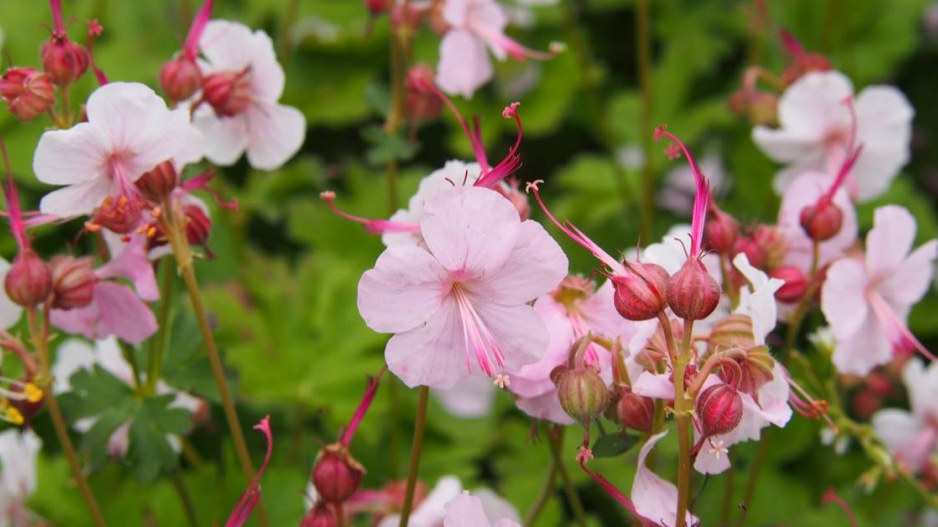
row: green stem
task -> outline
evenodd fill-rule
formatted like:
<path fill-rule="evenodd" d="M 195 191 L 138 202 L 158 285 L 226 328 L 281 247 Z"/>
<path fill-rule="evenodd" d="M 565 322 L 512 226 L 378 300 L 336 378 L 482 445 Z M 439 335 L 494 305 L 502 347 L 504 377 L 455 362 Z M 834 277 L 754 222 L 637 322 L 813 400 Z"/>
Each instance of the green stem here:
<path fill-rule="evenodd" d="M 562 455 L 562 448 L 565 428 L 558 426 L 553 426 L 548 432 L 548 437 L 550 444 L 550 449 L 563 485 L 564 491 L 577 523 L 582 527 L 588 527 L 584 508 L 570 476 L 563 462 Z"/>
<path fill-rule="evenodd" d="M 655 180 L 652 160 L 653 154 L 653 97 L 651 59 L 651 40 L 649 0 L 637 0 L 636 12 L 638 62 L 641 105 L 639 120 L 639 132 L 644 160 L 642 171 L 642 197 L 641 234 L 643 239 L 651 240 L 654 222 L 654 200 Z"/>
<path fill-rule="evenodd" d="M 174 488 L 181 502 L 186 520 L 190 527 L 198 527 L 198 522 L 196 513 L 192 499 L 182 477 L 178 471 L 173 471 L 171 478 Z"/>
<path fill-rule="evenodd" d="M 749 506 L 752 502 L 757 484 L 760 471 L 762 466 L 769 451 L 769 439 L 771 436 L 770 428 L 766 428 L 762 432 L 759 448 L 755 458 L 749 470 L 745 491 L 742 503 Z"/>
<path fill-rule="evenodd" d="M 421 386 L 419 392 L 419 398 L 415 423 L 411 455 L 406 484 L 405 497 L 401 513 L 399 527 L 407 527 L 410 515 L 412 511 L 415 491 L 418 475 L 423 443 L 429 394 L 429 388 L 426 386 Z"/>
<path fill-rule="evenodd" d="M 133 379 L 134 388 L 137 394 L 143 394 L 143 384 L 141 380 L 140 371 L 133 348 L 128 344 L 122 341 L 118 340 L 118 344 L 123 358 L 130 366 Z"/>
<path fill-rule="evenodd" d="M 90 513 L 93 523 L 98 527 L 108 527 L 84 474 L 75 449 L 69 436 L 68 430 L 55 394 L 52 388 L 53 379 L 50 372 L 51 365 L 50 352 L 48 345 L 49 337 L 48 305 L 43 309 L 44 321 L 40 330 L 35 307 L 31 307 L 27 311 L 28 324 L 33 344 L 39 355 L 40 371 L 37 384 L 43 391 L 43 397 L 50 414 L 57 437 L 70 466 L 72 473 Z"/>
<path fill-rule="evenodd" d="M 736 468 L 736 464 L 731 464 L 729 469 L 727 471 L 727 475 L 725 483 L 723 499 L 721 505 L 721 525 L 729 525 L 729 520 L 731 509 L 735 480 Z"/>
<path fill-rule="evenodd" d="M 146 391 L 149 395 L 155 392 L 155 387 L 160 377 L 160 372 L 166 345 L 167 337 L 170 330 L 169 317 L 171 311 L 174 275 L 172 265 L 165 261 L 160 263 L 161 275 L 160 300 L 160 310 L 158 316 L 158 332 L 155 338 L 151 342 L 147 372 Z"/>
<path fill-rule="evenodd" d="M 675 393 L 674 410 L 677 427 L 679 446 L 678 478 L 677 483 L 678 496 L 676 517 L 679 526 L 683 526 L 689 506 L 693 474 L 690 457 L 691 443 L 691 417 L 693 409 L 693 402 L 688 406 L 688 401 L 685 393 L 684 382 L 686 368 L 690 361 L 693 326 L 694 321 L 690 319 L 685 319 L 681 345 L 674 368 L 674 387 Z"/>
<path fill-rule="evenodd" d="M 535 501 L 525 518 L 524 527 L 532 527 L 553 493 L 559 471 L 558 467 L 559 463 L 557 457 L 552 454 L 550 464 L 544 484 Z"/>
<path fill-rule="evenodd" d="M 163 218 L 179 271 L 185 284 L 204 342 L 214 379 L 219 391 L 223 408 L 242 471 L 247 481 L 252 481 L 255 473 L 234 402 L 228 387 L 222 363 L 199 289 L 193 266 L 193 258 L 185 232 L 185 225 L 179 221 L 185 216 L 177 215 L 172 203 L 166 200 L 163 209 Z M 262 501 L 258 501 L 257 510 L 261 526 L 270 527 Z"/>

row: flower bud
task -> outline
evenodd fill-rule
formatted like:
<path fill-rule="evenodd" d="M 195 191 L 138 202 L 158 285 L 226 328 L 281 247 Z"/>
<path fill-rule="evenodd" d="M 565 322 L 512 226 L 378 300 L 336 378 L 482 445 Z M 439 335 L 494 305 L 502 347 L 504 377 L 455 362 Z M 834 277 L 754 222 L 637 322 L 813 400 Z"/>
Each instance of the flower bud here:
<path fill-rule="evenodd" d="M 223 72 L 210 74 L 202 79 L 203 99 L 212 106 L 217 115 L 230 117 L 241 113 L 252 103 L 251 86 L 251 72 L 247 70 L 240 72 Z"/>
<path fill-rule="evenodd" d="M 551 374 L 551 378 L 557 386 L 559 401 L 561 406 L 566 413 L 577 421 L 585 425 L 598 416 L 602 414 L 608 404 L 609 396 L 606 385 L 597 371 L 590 367 L 582 367 L 568 368 L 564 366 L 558 366 Z"/>
<path fill-rule="evenodd" d="M 318 502 L 313 507 L 301 521 L 300 527 L 336 527 L 338 524 L 333 511 L 326 503 Z"/>
<path fill-rule="evenodd" d="M 776 227 L 765 225 L 758 225 L 752 234 L 752 238 L 755 244 L 759 246 L 763 256 L 761 269 L 768 271 L 775 268 L 783 263 L 788 249 L 786 239 Z"/>
<path fill-rule="evenodd" d="M 710 437 L 725 434 L 736 428 L 741 421 L 743 410 L 743 401 L 738 391 L 727 384 L 717 384 L 706 389 L 699 396 L 696 403 L 696 411 L 701 427 L 702 437 Z"/>
<path fill-rule="evenodd" d="M 731 95 L 729 101 L 730 110 L 736 113 L 745 115 L 752 125 L 776 126 L 777 122 L 778 96 L 774 94 L 754 89 L 749 89 L 744 87 L 738 90 Z"/>
<path fill-rule="evenodd" d="M 780 302 L 787 303 L 793 303 L 797 302 L 802 298 L 806 291 L 808 286 L 808 281 L 803 271 L 795 266 L 783 265 L 776 268 L 769 272 L 770 277 L 783 280 L 784 284 L 775 292 L 775 296 Z"/>
<path fill-rule="evenodd" d="M 358 489 L 365 471 L 364 467 L 350 455 L 345 447 L 339 444 L 325 446 L 321 451 L 313 469 L 312 480 L 320 497 L 323 502 L 332 504 L 346 502 Z"/>
<path fill-rule="evenodd" d="M 48 74 L 29 68 L 14 68 L 9 69 L 0 80 L 0 96 L 7 101 L 10 110 L 20 121 L 28 121 L 47 111 L 55 103 L 55 88 Z"/>
<path fill-rule="evenodd" d="M 84 307 L 90 304 L 93 298 L 94 288 L 98 281 L 93 269 L 93 260 L 89 257 L 76 258 L 71 256 L 60 256 L 52 257 L 49 263 L 52 279 L 52 308 L 66 310 Z"/>
<path fill-rule="evenodd" d="M 629 388 L 620 390 L 618 401 L 616 404 L 616 414 L 619 422 L 624 426 L 646 434 L 652 434 L 654 424 L 655 404 L 653 399 L 633 393 Z"/>
<path fill-rule="evenodd" d="M 406 82 L 406 114 L 411 123 L 417 123 L 436 119 L 441 113 L 443 102 L 439 97 L 430 90 L 423 87 L 423 83 L 433 83 L 435 74 L 433 68 L 425 64 L 421 63 L 412 67 L 408 72 Z"/>
<path fill-rule="evenodd" d="M 14 303 L 27 308 L 35 306 L 45 301 L 49 296 L 52 290 L 52 275 L 46 263 L 30 248 L 25 248 L 17 255 L 7 273 L 4 284 L 7 295 Z"/>
<path fill-rule="evenodd" d="M 177 187 L 179 182 L 179 177 L 173 164 L 169 159 L 159 164 L 153 169 L 145 173 L 136 180 L 135 184 L 138 190 L 148 199 L 155 202 L 159 202 Z"/>
<path fill-rule="evenodd" d="M 800 225 L 810 239 L 819 242 L 826 241 L 834 237 L 840 232 L 843 222 L 843 213 L 837 205 L 831 202 L 826 201 L 822 201 L 816 204 L 807 206 L 801 210 L 800 217 Z"/>
<path fill-rule="evenodd" d="M 704 244 L 713 251 L 719 254 L 729 255 L 735 244 L 739 233 L 739 226 L 737 221 L 730 215 L 718 209 L 714 209 L 708 213 L 708 219 L 704 227 Z"/>
<path fill-rule="evenodd" d="M 638 321 L 648 320 L 656 317 L 667 305 L 669 278 L 667 271 L 659 265 L 649 263 L 633 262 L 625 262 L 626 275 L 615 275 L 611 278 L 615 290 L 614 305 L 621 316 L 627 320 Z"/>
<path fill-rule="evenodd" d="M 732 349 L 748 349 L 754 346 L 752 319 L 747 315 L 733 313 L 714 323 L 707 340 L 709 353 L 712 354 L 726 351 Z"/>
<path fill-rule="evenodd" d="M 721 292 L 719 286 L 715 280 L 707 271 L 700 260 L 695 258 L 688 258 L 680 270 L 671 277 L 668 286 L 668 303 L 675 315 L 683 319 L 701 320 L 707 317 L 716 309 L 721 297 Z"/>
<path fill-rule="evenodd" d="M 116 197 L 108 196 L 104 199 L 99 207 L 94 210 L 88 223 L 89 226 L 102 227 L 118 234 L 126 235 L 135 231 L 141 219 L 141 208 L 138 202 L 139 196 L 127 196 L 121 195 Z"/>
<path fill-rule="evenodd" d="M 193 204 L 189 204 L 184 207 L 184 211 L 186 218 L 186 234 L 189 245 L 202 246 L 206 244 L 211 232 L 212 223 L 206 212 L 200 206 Z"/>
<path fill-rule="evenodd" d="M 42 44 L 40 51 L 44 71 L 48 73 L 53 83 L 60 86 L 65 86 L 75 81 L 83 75 L 89 66 L 89 54 L 84 47 L 69 40 L 67 36 L 61 33 L 54 33 L 47 41 Z"/>
<path fill-rule="evenodd" d="M 745 254 L 748 260 L 752 266 L 762 270 L 766 257 L 763 248 L 757 244 L 752 237 L 747 235 L 738 237 L 733 250 L 734 254 Z"/>
<path fill-rule="evenodd" d="M 740 392 L 749 394 L 755 398 L 757 393 L 763 386 L 774 378 L 773 370 L 775 362 L 765 345 L 757 346 L 735 353 L 732 359 L 736 362 L 736 367 L 723 363 L 717 371 L 718 376 L 731 386 L 735 386 Z"/>
<path fill-rule="evenodd" d="M 175 58 L 165 62 L 161 68 L 159 75 L 160 86 L 169 99 L 174 102 L 186 100 L 193 96 L 202 85 L 202 73 L 194 59 L 182 54 Z"/>
<path fill-rule="evenodd" d="M 366 7 L 372 16 L 378 16 L 383 14 L 387 12 L 390 8 L 391 0 L 365 0 Z"/>

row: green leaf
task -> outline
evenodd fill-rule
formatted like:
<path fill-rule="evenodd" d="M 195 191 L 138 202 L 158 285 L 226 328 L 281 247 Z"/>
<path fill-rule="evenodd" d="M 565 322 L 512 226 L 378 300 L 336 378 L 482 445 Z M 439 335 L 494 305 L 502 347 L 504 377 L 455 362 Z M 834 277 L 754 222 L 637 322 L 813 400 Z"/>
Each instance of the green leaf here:
<path fill-rule="evenodd" d="M 127 458 L 131 472 L 135 478 L 142 482 L 153 481 L 162 473 L 173 468 L 176 463 L 176 454 L 169 443 L 168 434 L 180 434 L 186 432 L 192 425 L 191 414 L 185 410 L 169 406 L 175 398 L 172 394 L 144 400 L 137 408 L 129 431 L 130 447 Z"/>
<path fill-rule="evenodd" d="M 401 133 L 388 133 L 383 127 L 375 125 L 365 128 L 362 132 L 362 136 L 371 146 L 366 152 L 366 158 L 371 165 L 382 165 L 390 161 L 406 161 L 412 159 L 419 149 L 419 144 L 409 140 Z"/>
<path fill-rule="evenodd" d="M 220 402 L 220 395 L 212 373 L 210 363 L 203 349 L 203 339 L 195 317 L 187 310 L 178 310 L 171 321 L 170 333 L 161 369 L 162 379 L 175 388 L 187 391 L 216 402 Z"/>
<path fill-rule="evenodd" d="M 627 452 L 640 442 L 639 436 L 620 433 L 616 433 L 599 437 L 593 444 L 592 449 L 594 457 L 601 458 L 618 456 Z"/>

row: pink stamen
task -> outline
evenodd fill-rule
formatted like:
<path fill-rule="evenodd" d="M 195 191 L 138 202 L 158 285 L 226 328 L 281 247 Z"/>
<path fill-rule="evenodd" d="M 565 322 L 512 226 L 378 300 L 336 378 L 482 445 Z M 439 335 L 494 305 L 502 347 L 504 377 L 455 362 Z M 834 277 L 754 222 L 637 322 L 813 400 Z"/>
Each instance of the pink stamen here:
<path fill-rule="evenodd" d="M 560 230 L 574 241 L 589 251 L 598 259 L 612 271 L 614 275 L 624 276 L 627 274 L 625 268 L 621 263 L 606 252 L 569 221 L 562 223 L 555 218 L 543 202 L 539 192 L 538 185 L 545 182 L 542 180 L 536 180 L 526 184 L 526 192 L 530 193 L 533 192 L 538 203 L 541 208 L 548 217 Z"/>
<path fill-rule="evenodd" d="M 882 326 L 886 337 L 895 352 L 912 351 L 917 351 L 931 361 L 938 361 L 937 357 L 931 352 L 915 337 L 885 300 L 876 291 L 870 290 L 867 294 L 867 298 L 877 319 Z"/>
<path fill-rule="evenodd" d="M 493 189 L 502 181 L 518 170 L 521 164 L 520 159 L 517 153 L 519 149 L 523 135 L 523 128 L 518 111 L 521 102 L 513 102 L 503 110 L 502 116 L 507 119 L 514 119 L 516 123 L 517 131 L 516 141 L 505 158 L 495 167 L 489 171 L 483 169 L 482 173 L 484 174 L 474 185 L 478 186 Z M 481 136 L 479 140 L 481 144 Z"/>
<path fill-rule="evenodd" d="M 65 30 L 63 20 L 63 15 L 61 3 L 61 0 L 50 0 L 50 5 L 52 13 L 54 25 L 54 32 L 58 35 L 65 35 Z"/>
<path fill-rule="evenodd" d="M 690 257 L 697 258 L 700 254 L 707 209 L 711 199 L 708 181 L 700 169 L 691 153 L 677 137 L 665 130 L 666 125 L 662 124 L 655 130 L 654 137 L 657 142 L 663 137 L 670 139 L 680 148 L 688 162 L 695 178 L 696 188 L 696 193 L 693 207 L 691 236 L 692 242 Z"/>
<path fill-rule="evenodd" d="M 585 460 L 581 459 L 579 464 L 582 470 L 601 486 L 601 488 L 611 497 L 623 506 L 634 516 L 641 521 L 646 522 L 650 521 L 638 513 L 634 503 L 609 481 L 602 476 L 593 472 L 586 467 Z"/>
<path fill-rule="evenodd" d="M 830 487 L 822 498 L 821 503 L 824 504 L 834 503 L 840 507 L 845 512 L 852 527 L 856 527 L 857 524 L 855 516 L 851 509 L 843 499 L 837 495 L 833 487 Z"/>
<path fill-rule="evenodd" d="M 501 369 L 504 365 L 504 356 L 500 347 L 458 282 L 454 283 L 452 291 L 458 306 L 462 322 L 466 352 L 467 369 L 472 372 L 470 353 L 472 351 L 481 370 L 489 377 L 494 377 L 497 373 L 496 368 Z"/>
<path fill-rule="evenodd" d="M 337 197 L 333 191 L 323 191 L 320 195 L 321 199 L 327 202 L 330 209 L 336 214 L 351 221 L 362 224 L 367 233 L 378 235 L 388 233 L 419 233 L 421 232 L 419 223 L 403 222 L 398 222 L 386 220 L 376 220 L 359 217 L 343 211 L 335 206 L 334 200 Z"/>
<path fill-rule="evenodd" d="M 193 21 L 183 46 L 183 52 L 186 57 L 194 60 L 198 55 L 198 43 L 210 18 L 213 5 L 213 0 L 206 0 L 203 4 Z"/>
<path fill-rule="evenodd" d="M 820 198 L 818 203 L 830 203 L 833 199 L 836 192 L 843 184 L 855 164 L 863 149 L 862 143 L 852 151 L 844 160 L 833 183 L 827 192 Z"/>
<path fill-rule="evenodd" d="M 489 166 L 482 141 L 479 123 L 477 117 L 473 121 L 474 127 L 471 129 L 452 101 L 437 88 L 433 83 L 426 79 L 418 78 L 415 82 L 417 89 L 426 89 L 430 91 L 435 95 L 446 105 L 457 120 L 466 135 L 469 139 L 475 156 L 483 172 L 489 171 Z"/>
<path fill-rule="evenodd" d="M 87 43 L 87 48 L 90 65 L 101 87 L 109 83 L 108 79 L 102 70 L 97 66 L 94 55 L 93 48 L 93 40 L 98 37 L 103 33 L 103 26 L 96 20 L 89 20 L 88 24 L 89 28 Z"/>
<path fill-rule="evenodd" d="M 247 520 L 260 499 L 261 492 L 260 479 L 265 471 L 272 455 L 273 445 L 273 441 L 272 434 L 269 423 L 269 416 L 266 416 L 261 422 L 252 428 L 262 431 L 265 435 L 267 439 L 267 450 L 264 461 L 245 492 L 236 505 L 224 526 L 228 527 L 241 527 Z"/>
<path fill-rule="evenodd" d="M 523 60 L 527 58 L 538 60 L 550 60 L 556 57 L 559 53 L 560 49 L 543 52 L 533 50 L 522 45 L 501 32 L 489 30 L 487 26 L 482 26 L 472 25 L 472 31 L 476 33 L 486 41 L 494 48 L 502 49 L 515 60 Z"/>
<path fill-rule="evenodd" d="M 192 192 L 196 190 L 203 190 L 211 195 L 215 202 L 218 206 L 237 212 L 239 203 L 237 197 L 228 202 L 224 201 L 216 190 L 208 186 L 208 183 L 215 177 L 216 173 L 214 169 L 210 168 L 197 176 L 181 184 L 180 188 L 187 192 Z"/>
<path fill-rule="evenodd" d="M 20 250 L 23 250 L 29 246 L 29 241 L 26 232 L 26 223 L 23 218 L 24 215 L 22 211 L 5 144 L 1 136 L 0 139 L 0 151 L 2 155 L 7 177 L 3 184 L 3 191 L 7 205 L 11 232 Z"/>
<path fill-rule="evenodd" d="M 370 378 L 368 387 L 358 407 L 350 420 L 349 424 L 343 432 L 340 440 L 340 444 L 347 448 L 351 441 L 358 426 L 363 419 L 369 408 L 376 394 L 380 380 L 387 368 L 383 367 L 376 377 Z"/>
<path fill-rule="evenodd" d="M 804 49 L 792 33 L 785 28 L 781 28 L 779 31 L 783 46 L 789 54 L 796 59 L 804 57 L 806 53 Z"/>

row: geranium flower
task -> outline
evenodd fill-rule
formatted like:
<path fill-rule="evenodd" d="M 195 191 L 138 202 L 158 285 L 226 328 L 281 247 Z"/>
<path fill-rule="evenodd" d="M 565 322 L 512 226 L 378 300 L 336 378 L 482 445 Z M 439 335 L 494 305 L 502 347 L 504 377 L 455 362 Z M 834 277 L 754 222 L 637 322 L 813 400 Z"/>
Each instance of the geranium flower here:
<path fill-rule="evenodd" d="M 283 69 L 277 61 L 270 36 L 260 30 L 252 32 L 249 28 L 239 23 L 221 20 L 211 20 L 205 27 L 198 46 L 206 60 L 200 64 L 204 77 L 202 98 L 213 106 L 214 110 L 203 104 L 196 113 L 194 124 L 203 131 L 207 140 L 206 157 L 218 165 L 231 165 L 246 151 L 249 163 L 256 168 L 272 171 L 282 165 L 299 150 L 304 140 L 306 124 L 305 117 L 298 109 L 277 103 L 284 90 L 285 77 Z"/>
<path fill-rule="evenodd" d="M 26 509 L 25 503 L 36 490 L 37 482 L 37 458 L 42 446 L 42 440 L 30 429 L 23 430 L 12 428 L 0 433 L 0 525 L 8 525 L 14 527 L 23 527 L 34 524 L 35 515 Z"/>
<path fill-rule="evenodd" d="M 458 496 L 445 505 L 445 514 L 442 527 L 521 527 L 520 518 L 514 507 L 491 492 L 483 490 L 477 491 L 474 495 L 465 490 Z"/>
<path fill-rule="evenodd" d="M 906 327 L 905 320 L 911 308 L 927 291 L 933 275 L 933 262 L 938 255 L 938 241 L 932 240 L 910 253 L 916 232 L 915 218 L 905 209 L 898 206 L 887 206 L 876 209 L 873 228 L 866 237 L 865 259 L 843 258 L 830 265 L 821 292 L 821 308 L 830 325 L 837 343 L 832 359 L 839 372 L 865 375 L 875 366 L 887 363 L 892 357 L 893 350 L 917 350 L 928 353 Z"/>
<path fill-rule="evenodd" d="M 161 162 L 171 159 L 179 160 L 183 164 L 196 161 L 202 157 L 203 142 L 200 133 L 189 122 L 187 110 L 169 110 L 163 100 L 144 84 L 115 82 L 102 86 L 92 93 L 86 104 L 87 120 L 68 129 L 47 131 L 41 136 L 34 155 L 33 168 L 38 179 L 44 183 L 67 186 L 44 196 L 40 203 L 41 212 L 65 218 L 88 214 L 102 205 L 106 198 L 111 198 L 110 205 L 114 211 L 139 216 L 138 193 L 133 182 Z"/>
<path fill-rule="evenodd" d="M 641 449 L 638 458 L 638 466 L 631 491 L 631 501 L 634 505 L 635 511 L 644 525 L 671 527 L 693 526 L 698 524 L 698 519 L 688 511 L 683 523 L 678 524 L 676 511 L 678 498 L 678 492 L 675 485 L 663 479 L 649 469 L 645 463 L 647 457 L 657 442 L 667 434 L 666 431 L 649 437 Z"/>
<path fill-rule="evenodd" d="M 769 158 L 789 165 L 776 176 L 775 188 L 781 195 L 795 177 L 806 171 L 815 170 L 834 175 L 851 149 L 860 144 L 864 147 L 846 182 L 846 187 L 856 201 L 868 201 L 882 194 L 909 158 L 912 118 L 915 113 L 904 95 L 895 88 L 887 86 L 869 86 L 856 97 L 855 104 L 846 103 L 853 95 L 853 86 L 847 77 L 836 71 L 807 73 L 787 89 L 779 100 L 778 109 L 779 128 L 773 129 L 758 125 L 753 131 L 753 139 Z"/>
<path fill-rule="evenodd" d="M 421 500 L 416 504 L 409 518 L 408 525 L 412 527 L 443 527 L 443 520 L 446 515 L 445 505 L 459 496 L 463 489 L 461 481 L 456 476 L 445 476 L 440 478 L 434 488 Z M 400 514 L 395 513 L 384 516 L 376 527 L 397 527 L 400 523 Z"/>
<path fill-rule="evenodd" d="M 561 249 L 539 224 L 530 220 L 522 222 L 511 203 L 487 188 L 455 187 L 435 194 L 425 202 L 420 227 L 426 246 L 392 245 L 379 257 L 374 269 L 366 271 L 359 284 L 358 307 L 368 326 L 379 332 L 396 333 L 388 342 L 385 355 L 389 369 L 409 386 L 425 385 L 436 388 L 448 388 L 474 371 L 479 371 L 491 377 L 517 369 L 538 359 L 548 340 L 543 323 L 527 303 L 554 288 L 566 274 L 567 260 Z"/>
<path fill-rule="evenodd" d="M 903 367 L 902 378 L 908 390 L 911 412 L 893 408 L 879 410 L 871 419 L 871 423 L 879 436 L 899 463 L 915 474 L 928 466 L 930 456 L 935 452 L 938 445 L 938 398 L 934 397 L 938 390 L 938 363 L 932 363 L 926 368 L 920 360 L 912 359 Z"/>

